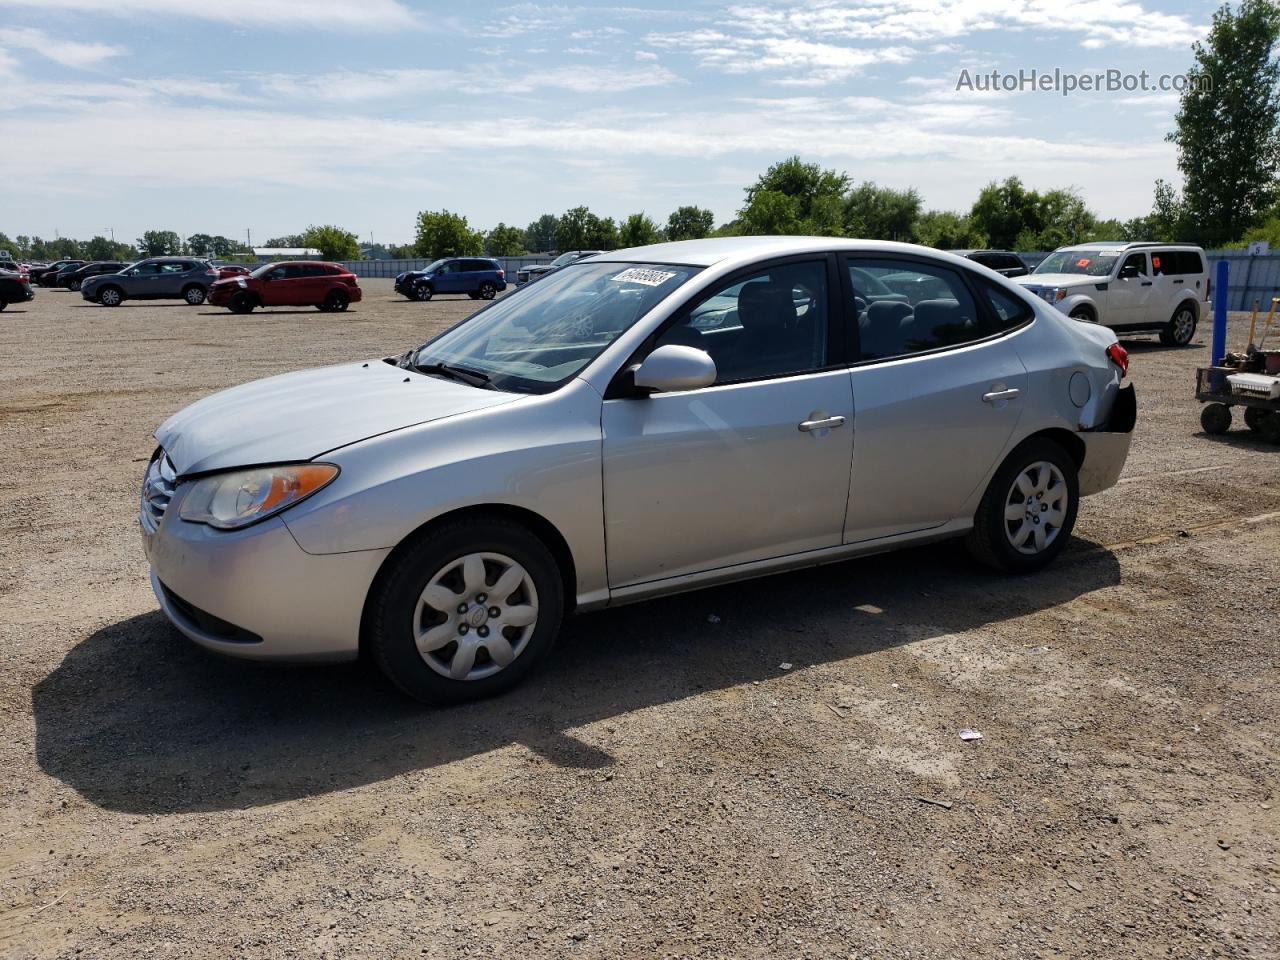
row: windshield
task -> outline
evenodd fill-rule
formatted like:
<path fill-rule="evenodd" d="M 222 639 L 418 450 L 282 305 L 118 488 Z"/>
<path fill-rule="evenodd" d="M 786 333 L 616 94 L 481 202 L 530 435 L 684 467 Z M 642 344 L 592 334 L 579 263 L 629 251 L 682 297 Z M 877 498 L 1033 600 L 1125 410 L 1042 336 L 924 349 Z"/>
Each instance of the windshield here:
<path fill-rule="evenodd" d="M 442 266 L 446 261 L 446 259 L 438 259 L 421 270 L 422 273 L 429 273 L 433 272 Z"/>
<path fill-rule="evenodd" d="M 569 252 L 563 254 L 551 261 L 550 266 L 557 267 L 562 267 L 568 265 L 581 258 L 577 252 Z"/>
<path fill-rule="evenodd" d="M 495 389 L 546 393 L 582 370 L 633 323 L 696 274 L 700 267 L 639 263 L 589 263 L 569 266 L 492 305 L 416 350 L 411 365 L 420 368 L 441 364 L 483 374 Z"/>
<path fill-rule="evenodd" d="M 1034 269 L 1033 274 L 1076 274 L 1092 276 L 1108 276 L 1118 257 L 1118 253 L 1110 251 L 1080 251 L 1062 250 L 1051 254 Z"/>

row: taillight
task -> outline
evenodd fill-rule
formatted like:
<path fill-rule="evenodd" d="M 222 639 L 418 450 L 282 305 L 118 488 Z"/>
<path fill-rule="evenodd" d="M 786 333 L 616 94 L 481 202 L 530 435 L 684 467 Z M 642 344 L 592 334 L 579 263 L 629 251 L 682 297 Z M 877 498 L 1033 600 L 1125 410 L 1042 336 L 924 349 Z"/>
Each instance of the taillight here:
<path fill-rule="evenodd" d="M 500 279 L 505 279 L 505 272 L 502 268 L 497 271 L 497 277 Z"/>
<path fill-rule="evenodd" d="M 1105 350 L 1108 357 L 1122 372 L 1122 376 L 1127 374 L 1129 367 L 1129 353 L 1118 343 L 1114 343 Z"/>

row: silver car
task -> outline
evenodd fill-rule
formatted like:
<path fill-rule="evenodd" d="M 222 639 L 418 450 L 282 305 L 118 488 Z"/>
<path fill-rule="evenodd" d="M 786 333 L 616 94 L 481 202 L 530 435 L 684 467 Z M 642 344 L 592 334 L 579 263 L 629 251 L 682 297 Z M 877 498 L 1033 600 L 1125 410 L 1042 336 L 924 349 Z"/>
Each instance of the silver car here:
<path fill-rule="evenodd" d="M 204 303 L 211 285 L 218 277 L 217 271 L 206 260 L 184 257 L 158 257 L 141 260 L 126 267 L 118 272 L 91 277 L 83 281 L 80 290 L 84 299 L 106 306 L 118 306 L 127 299 L 182 299 L 192 306 Z"/>
<path fill-rule="evenodd" d="M 219 652 L 257 659 L 330 660 L 369 654 L 406 693 L 428 701 L 453 701 L 495 693 L 515 683 L 549 652 L 564 616 L 669 593 L 958 536 L 982 562 L 1013 574 L 1039 570 L 1064 548 L 1081 498 L 1114 485 L 1127 457 L 1136 410 L 1125 354 L 1107 328 L 1079 324 L 989 269 L 948 254 L 896 243 L 764 237 L 689 241 L 614 252 L 568 266 L 400 356 L 294 373 L 239 386 L 199 401 L 163 423 L 141 493 L 141 524 L 156 597 L 172 623 L 195 642 Z"/>

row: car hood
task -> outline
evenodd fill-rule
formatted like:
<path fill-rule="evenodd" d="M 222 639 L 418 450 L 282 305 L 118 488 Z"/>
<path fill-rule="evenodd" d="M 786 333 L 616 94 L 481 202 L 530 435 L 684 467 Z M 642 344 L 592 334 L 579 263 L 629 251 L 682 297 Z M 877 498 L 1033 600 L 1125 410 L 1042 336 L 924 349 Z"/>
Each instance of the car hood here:
<path fill-rule="evenodd" d="M 379 359 L 276 376 L 221 391 L 190 405 L 164 422 L 154 434 L 180 475 L 266 463 L 302 461 L 376 435 L 519 400 L 524 395 L 485 390 L 402 369 Z"/>
<path fill-rule="evenodd" d="M 1080 286 L 1090 286 L 1108 282 L 1109 278 L 1105 276 L 1088 276 L 1077 274 L 1032 274 L 1011 278 L 1013 282 L 1026 286 L 1050 286 L 1057 287 Z"/>

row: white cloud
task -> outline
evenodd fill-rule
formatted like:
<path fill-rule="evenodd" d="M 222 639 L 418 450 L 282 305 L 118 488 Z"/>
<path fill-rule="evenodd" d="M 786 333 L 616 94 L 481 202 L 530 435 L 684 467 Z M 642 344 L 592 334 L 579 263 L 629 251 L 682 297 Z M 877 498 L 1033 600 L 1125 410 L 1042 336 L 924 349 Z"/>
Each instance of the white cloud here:
<path fill-rule="evenodd" d="M 651 51 L 642 51 L 636 51 L 634 55 L 635 60 L 643 62 L 655 62 L 659 60 L 659 56 Z"/>
<path fill-rule="evenodd" d="M 125 52 L 122 48 L 100 43 L 68 40 L 53 36 L 42 30 L 34 28 L 0 26 L 0 48 L 28 50 L 64 66 L 81 69 L 97 68 L 104 60 L 120 55 Z"/>
<path fill-rule="evenodd" d="M 185 3 L 172 0 L 0 0 L 0 8 L 35 8 L 42 12 L 63 11 L 131 17 L 142 16 L 150 18 L 171 13 L 184 19 L 197 19 L 239 25 L 263 26 L 290 31 L 313 30 L 371 30 L 411 26 L 418 23 L 412 11 L 398 0 L 361 0 L 357 3 L 341 0 L 215 0 L 211 2 Z"/>
<path fill-rule="evenodd" d="M 797 35 L 743 35 L 712 29 L 701 29 L 682 33 L 650 34 L 646 39 L 651 45 L 666 49 L 683 49 L 692 54 L 702 66 L 721 70 L 726 73 L 783 72 L 782 82 L 797 85 L 823 84 L 849 78 L 878 63 L 906 63 L 914 56 L 914 51 L 908 46 L 880 46 L 854 47 L 810 40 Z"/>

